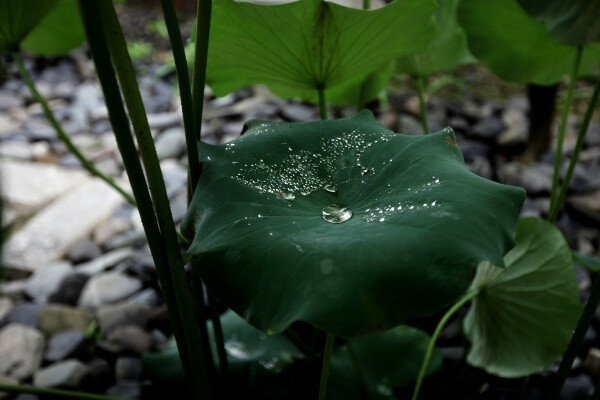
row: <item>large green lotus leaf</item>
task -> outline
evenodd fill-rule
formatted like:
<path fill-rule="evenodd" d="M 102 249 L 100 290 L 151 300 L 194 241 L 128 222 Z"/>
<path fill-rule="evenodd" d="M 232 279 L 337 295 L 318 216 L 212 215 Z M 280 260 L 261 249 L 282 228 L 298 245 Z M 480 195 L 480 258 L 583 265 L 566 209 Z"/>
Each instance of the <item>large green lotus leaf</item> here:
<path fill-rule="evenodd" d="M 425 48 L 434 34 L 434 13 L 437 6 L 434 0 L 397 0 L 382 8 L 375 10 L 359 10 L 319 0 L 302 0 L 286 4 L 268 5 L 222 0 L 214 3 L 209 46 L 207 82 L 218 96 L 224 95 L 241 87 L 253 84 L 265 84 L 282 97 L 298 97 L 314 101 L 316 88 L 324 87 L 328 101 L 345 103 L 349 101 L 331 90 L 350 81 L 363 79 L 372 72 L 381 71 L 393 60 L 400 56 L 419 52 Z"/>
<path fill-rule="evenodd" d="M 34 53 L 42 55 L 53 55 L 62 54 L 80 46 L 84 43 L 85 37 L 78 9 L 77 0 L 58 0 L 57 4 L 41 22 L 25 39 L 22 43 L 23 48 Z"/>
<path fill-rule="evenodd" d="M 0 53 L 16 51 L 23 40 L 44 18 L 52 10 L 59 0 L 0 0 Z"/>
<path fill-rule="evenodd" d="M 200 271 L 206 283 L 218 298 L 256 327 L 266 332 L 279 332 L 295 320 L 304 320 L 325 331 L 344 337 L 391 328 L 411 318 L 431 313 L 451 303 L 468 288 L 479 262 L 485 259 L 501 265 L 503 256 L 513 245 L 513 227 L 524 198 L 523 189 L 493 183 L 467 171 L 451 129 L 425 136 L 399 135 L 379 125 L 367 110 L 352 118 L 306 123 L 253 122 L 244 135 L 224 145 L 200 144 L 199 153 L 204 166 L 198 188 L 181 228 L 192 242 L 188 253 L 199 258 Z"/>
<path fill-rule="evenodd" d="M 282 334 L 268 335 L 254 328 L 233 312 L 229 311 L 221 316 L 221 321 L 225 343 L 225 347 L 230 368 L 237 378 L 244 376 L 254 376 L 258 373 L 263 372 L 275 373 L 280 372 L 291 364 L 295 358 L 303 357 L 302 355 L 293 343 Z M 173 337 L 159 353 L 147 353 L 143 358 L 144 367 L 148 374 L 156 380 L 164 382 L 185 382 L 185 376 L 174 338 Z M 216 354 L 216 345 L 212 333 L 212 329 L 209 329 L 211 346 L 213 347 L 213 353 Z"/>
<path fill-rule="evenodd" d="M 559 0 L 518 0 L 521 6 L 531 15 L 537 19 L 543 21 L 551 35 L 561 42 L 566 44 L 575 46 L 588 44 L 593 41 L 600 41 L 600 0 L 575 0 L 571 1 Z"/>
<path fill-rule="evenodd" d="M 417 378 L 430 337 L 424 332 L 410 326 L 400 326 L 389 331 L 349 340 L 350 347 L 355 354 L 360 373 L 353 362 L 349 348 L 345 346 L 335 349 L 332 356 L 330 379 L 328 386 L 328 399 L 353 400 L 363 399 L 361 395 L 366 389 L 369 399 L 396 399 L 392 394 L 393 389 L 401 387 Z M 433 354 L 427 373 L 433 373 L 441 367 L 442 359 L 440 352 L 435 349 Z M 361 387 L 359 376 L 363 377 L 364 387 Z"/>
<path fill-rule="evenodd" d="M 506 269 L 500 269 L 488 263 L 484 263 L 479 268 L 472 286 L 480 291 L 465 320 L 465 331 L 472 344 L 467 360 L 470 364 L 497 375 L 510 378 L 524 376 L 547 369 L 565 350 L 579 318 L 581 309 L 570 250 L 561 233 L 552 224 L 535 217 L 518 219 L 516 227 L 516 245 L 505 257 Z"/>
<path fill-rule="evenodd" d="M 466 31 L 471 52 L 482 61 L 496 74 L 503 79 L 520 83 L 530 83 L 545 85 L 556 83 L 565 75 L 571 72 L 577 48 L 558 43 L 548 32 L 543 23 L 534 19 L 523 10 L 516 0 L 461 0 L 458 9 L 459 22 Z M 592 71 L 600 60 L 600 44 L 593 44 L 585 47 L 580 70 L 582 75 Z"/>
<path fill-rule="evenodd" d="M 426 77 L 438 72 L 452 70 L 459 65 L 475 61 L 469 50 L 466 35 L 462 27 L 458 24 L 457 11 L 459 0 L 446 0 L 440 2 L 440 6 L 435 15 L 437 26 L 436 34 L 424 52 L 409 56 L 401 57 L 398 61 L 398 67 L 401 72 L 407 73 L 413 76 L 419 76 Z"/>

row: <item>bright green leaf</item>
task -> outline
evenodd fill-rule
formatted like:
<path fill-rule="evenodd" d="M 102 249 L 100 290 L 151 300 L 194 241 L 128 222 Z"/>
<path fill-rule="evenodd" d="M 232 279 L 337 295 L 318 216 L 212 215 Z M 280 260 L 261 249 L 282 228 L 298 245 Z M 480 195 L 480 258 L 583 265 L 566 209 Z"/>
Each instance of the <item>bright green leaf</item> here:
<path fill-rule="evenodd" d="M 23 40 L 48 14 L 53 8 L 59 0 L 0 0 L 0 53 L 16 51 Z"/>
<path fill-rule="evenodd" d="M 543 85 L 556 83 L 565 75 L 571 72 L 577 48 L 558 43 L 550 36 L 543 23 L 532 18 L 521 8 L 516 0 L 461 0 L 458 10 L 459 20 L 466 32 L 471 52 L 482 61 L 496 74 L 503 79 L 523 83 L 532 83 Z M 594 69 L 600 60 L 600 44 L 593 44 L 585 48 L 580 70 L 582 75 Z"/>
<path fill-rule="evenodd" d="M 216 146 L 200 143 L 199 153 L 203 167 L 199 186 L 181 229 L 191 240 L 190 253 L 200 258 L 200 271 L 206 283 L 219 299 L 260 330 L 277 333 L 296 320 L 306 321 L 325 331 L 344 337 L 388 329 L 412 318 L 434 312 L 456 300 L 468 287 L 481 260 L 502 264 L 502 257 L 513 245 L 513 227 L 524 198 L 523 189 L 503 185 L 480 178 L 467 170 L 451 129 L 425 136 L 399 135 L 377 124 L 371 113 L 365 111 L 352 118 L 308 123 L 278 123 L 254 121 L 244 135 L 227 144 Z"/>
<path fill-rule="evenodd" d="M 491 373 L 508 378 L 524 376 L 545 370 L 556 361 L 566 348 L 579 317 L 581 309 L 570 250 L 561 233 L 552 224 L 535 217 L 518 219 L 516 227 L 516 245 L 504 258 L 506 268 L 502 270 L 488 263 L 481 264 L 472 286 L 481 292 L 475 300 L 465 320 L 465 330 L 472 344 L 467 360 L 471 365 L 482 368 Z"/>
<path fill-rule="evenodd" d="M 83 44 L 85 37 L 76 0 L 58 0 L 56 5 L 42 21 L 32 31 L 25 39 L 22 43 L 23 48 L 34 53 L 41 55 L 55 55 L 65 53 Z"/>
<path fill-rule="evenodd" d="M 600 0 L 518 0 L 521 6 L 531 15 L 537 19 L 543 21 L 552 36 L 562 43 L 574 46 L 585 45 L 594 41 L 600 41 Z"/>
<path fill-rule="evenodd" d="M 402 72 L 415 76 L 427 77 L 437 72 L 454 70 L 458 65 L 476 61 L 469 51 L 465 32 L 459 24 L 456 14 L 459 0 L 446 0 L 440 2 L 440 7 L 435 14 L 437 26 L 436 35 L 423 53 L 403 57 L 398 60 L 398 69 Z"/>
<path fill-rule="evenodd" d="M 359 370 L 358 374 L 348 346 L 336 348 L 332 356 L 330 380 L 328 387 L 328 399 L 353 400 L 361 400 L 361 391 L 366 389 L 371 400 L 380 399 L 396 399 L 392 395 L 392 390 L 403 386 L 417 378 L 429 340 L 429 335 L 417 329 L 407 326 L 400 326 L 392 330 L 364 337 L 356 338 L 349 341 L 352 350 L 355 354 Z M 427 373 L 433 373 L 441 367 L 442 359 L 441 354 L 436 350 L 433 354 Z M 362 376 L 365 388 L 361 388 L 358 376 Z"/>
<path fill-rule="evenodd" d="M 221 0 L 213 4 L 213 17 L 211 25 L 207 81 L 217 95 L 221 96 L 242 87 L 254 84 L 266 84 L 271 90 L 284 97 L 301 97 L 308 100 L 314 100 L 317 88 L 325 88 L 327 98 L 331 101 L 348 101 L 329 91 L 354 80 L 362 81 L 371 73 L 382 70 L 397 57 L 422 51 L 434 35 L 434 12 L 437 4 L 432 0 L 397 0 L 385 7 L 375 10 L 358 10 L 319 0 L 304 0 L 278 5 L 263 5 L 227 0 Z"/>
<path fill-rule="evenodd" d="M 594 272 L 600 272 L 600 258 L 585 254 L 577 252 L 573 252 L 573 258 L 575 262 L 585 267 Z"/>

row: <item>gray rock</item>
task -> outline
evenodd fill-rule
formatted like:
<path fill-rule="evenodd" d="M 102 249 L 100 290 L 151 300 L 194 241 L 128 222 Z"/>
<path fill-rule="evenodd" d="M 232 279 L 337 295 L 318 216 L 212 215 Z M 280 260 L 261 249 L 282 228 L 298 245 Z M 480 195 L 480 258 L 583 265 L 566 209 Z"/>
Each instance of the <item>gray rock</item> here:
<path fill-rule="evenodd" d="M 6 297 L 0 297 L 0 321 L 1 321 L 10 314 L 10 313 L 14 306 L 14 304 L 12 300 Z"/>
<path fill-rule="evenodd" d="M 402 114 L 399 118 L 399 129 L 401 133 L 408 134 L 423 134 L 423 128 L 420 121 L 415 117 L 408 115 Z"/>
<path fill-rule="evenodd" d="M 141 398 L 142 393 L 141 384 L 137 382 L 126 381 L 122 381 L 110 387 L 106 392 L 107 395 L 121 398 L 136 399 Z"/>
<path fill-rule="evenodd" d="M 585 400 L 589 399 L 592 394 L 594 389 L 594 385 L 591 379 L 587 376 L 582 374 L 577 376 L 567 378 L 563 387 L 561 391 L 560 396 L 561 400 Z"/>
<path fill-rule="evenodd" d="M 130 222 L 128 218 L 122 217 L 113 217 L 101 223 L 94 231 L 93 234 L 93 240 L 101 246 L 105 246 L 107 242 L 111 240 L 114 237 L 125 232 L 129 231 L 132 227 Z"/>
<path fill-rule="evenodd" d="M 147 352 L 150 348 L 152 344 L 152 338 L 146 331 L 137 326 L 131 325 L 127 325 L 114 328 L 107 336 L 107 341 L 110 347 L 115 353 L 128 352 L 134 352 L 140 354 Z"/>
<path fill-rule="evenodd" d="M 171 127 L 180 126 L 182 123 L 182 119 L 181 115 L 177 112 L 167 112 L 169 113 L 164 113 L 148 114 L 148 122 L 151 129 L 161 131 Z"/>
<path fill-rule="evenodd" d="M 130 257 L 133 253 L 133 248 L 122 248 L 107 253 L 87 263 L 81 264 L 75 268 L 76 272 L 88 275 L 94 275 L 99 273 L 114 266 L 120 262 Z"/>
<path fill-rule="evenodd" d="M 39 400 L 39 397 L 35 395 L 29 394 L 19 394 L 13 399 L 16 400 Z"/>
<path fill-rule="evenodd" d="M 527 117 L 524 112 L 519 109 L 513 108 L 507 108 L 502 115 L 502 121 L 506 127 L 496 138 L 497 143 L 502 146 L 509 146 L 526 143 L 529 135 L 528 130 L 529 123 Z"/>
<path fill-rule="evenodd" d="M 86 238 L 84 238 L 77 241 L 67 249 L 67 253 L 66 255 L 69 260 L 75 264 L 77 264 L 91 260 L 101 255 L 101 251 L 99 247 L 92 241 Z"/>
<path fill-rule="evenodd" d="M 581 194 L 570 196 L 567 200 L 567 202 L 572 208 L 586 216 L 596 221 L 600 221 L 600 189 L 590 193 L 585 194 Z"/>
<path fill-rule="evenodd" d="M 553 166 L 545 164 L 526 165 L 519 162 L 511 162 L 500 166 L 497 172 L 499 177 L 500 182 L 511 185 L 518 186 L 525 188 L 528 194 L 532 195 L 549 192 L 552 185 Z"/>
<path fill-rule="evenodd" d="M 17 140 L 13 140 L 7 141 L 0 142 L 0 156 L 3 157 L 16 160 L 27 161 L 31 160 L 33 156 L 32 148 L 28 142 Z"/>
<path fill-rule="evenodd" d="M 171 206 L 172 217 L 175 224 L 179 224 L 183 219 L 187 212 L 188 207 L 187 198 L 187 194 L 184 190 L 181 193 L 171 200 L 170 204 Z"/>
<path fill-rule="evenodd" d="M 163 174 L 167 191 L 168 198 L 171 198 L 178 193 L 187 189 L 187 169 L 177 162 L 173 160 L 166 160 L 161 163 L 161 170 Z"/>
<path fill-rule="evenodd" d="M 49 295 L 48 300 L 51 303 L 55 303 L 71 305 L 75 305 L 77 304 L 82 291 L 89 278 L 89 275 L 78 273 L 72 273 L 63 279 L 55 292 Z"/>
<path fill-rule="evenodd" d="M 484 139 L 488 140 L 493 139 L 504 130 L 504 125 L 502 121 L 497 118 L 493 117 L 488 117 L 481 120 L 475 124 L 472 128 L 469 133 L 474 136 Z"/>
<path fill-rule="evenodd" d="M 0 375 L 0 384 L 5 385 L 19 385 L 19 380 L 13 378 L 7 377 Z M 12 395 L 11 394 L 4 392 L 0 391 L 0 400 L 6 399 L 10 397 Z"/>
<path fill-rule="evenodd" d="M 177 127 L 168 129 L 160 134 L 155 142 L 157 154 L 160 160 L 172 158 L 178 158 L 185 153 L 186 147 L 185 133 L 183 128 Z"/>
<path fill-rule="evenodd" d="M 106 360 L 100 358 L 96 358 L 87 363 L 87 372 L 80 385 L 84 391 L 99 392 L 103 392 L 114 380 L 110 365 Z"/>
<path fill-rule="evenodd" d="M 77 387 L 86 372 L 86 368 L 84 364 L 77 360 L 67 360 L 65 361 L 57 362 L 36 372 L 33 382 L 34 386 L 43 387 Z"/>
<path fill-rule="evenodd" d="M 289 121 L 295 122 L 300 121 L 309 121 L 314 119 L 316 115 L 316 107 L 299 104 L 289 104 L 282 108 L 281 111 L 282 117 Z"/>
<path fill-rule="evenodd" d="M 58 304 L 50 304 L 52 305 L 47 305 L 41 309 L 38 315 L 38 325 L 41 331 L 48 335 L 51 335 L 63 331 L 73 330 L 85 332 L 94 319 L 93 315 L 83 310 Z"/>
<path fill-rule="evenodd" d="M 6 265 L 11 266 L 16 269 L 32 271 L 61 257 L 76 241 L 89 235 L 94 227 L 109 216 L 123 201 L 122 197 L 115 191 L 100 180 L 95 180 L 80 186 L 75 190 L 56 201 L 29 220 L 25 226 L 10 237 L 6 242 L 4 255 Z"/>
<path fill-rule="evenodd" d="M 143 368 L 141 359 L 136 357 L 120 357 L 116 360 L 115 367 L 115 377 L 117 381 L 136 381 L 140 379 L 143 371 Z"/>
<path fill-rule="evenodd" d="M 155 289 L 151 288 L 147 288 L 130 297 L 129 300 L 131 302 L 136 302 L 140 303 L 145 304 L 151 307 L 155 307 L 162 304 L 162 300 L 160 296 Z"/>
<path fill-rule="evenodd" d="M 472 172 L 478 175 L 487 179 L 492 179 L 493 175 L 493 169 L 488 159 L 484 157 L 480 156 L 475 156 L 468 165 L 468 169 Z"/>
<path fill-rule="evenodd" d="M 7 318 L 7 323 L 16 323 L 28 326 L 33 328 L 37 328 L 37 317 L 41 307 L 37 304 L 28 302 L 21 302 L 14 306 L 11 311 Z"/>
<path fill-rule="evenodd" d="M 0 110 L 3 111 L 13 108 L 20 107 L 22 103 L 22 100 L 17 95 L 4 91 L 0 91 Z"/>
<path fill-rule="evenodd" d="M 27 281 L 25 280 L 13 280 L 15 281 L 0 282 L 0 293 L 4 296 L 14 301 L 22 301 L 25 297 L 25 292 Z"/>
<path fill-rule="evenodd" d="M 38 303 L 45 303 L 49 295 L 50 295 L 56 291 L 64 278 L 72 272 L 72 265 L 68 262 L 59 262 L 61 263 L 52 264 L 36 270 L 34 273 L 28 280 L 26 288 L 26 293 Z"/>
<path fill-rule="evenodd" d="M 44 359 L 52 363 L 70 358 L 75 358 L 82 354 L 85 348 L 86 340 L 84 333 L 79 331 L 64 331 L 55 334 L 49 339 L 45 353 Z"/>
<path fill-rule="evenodd" d="M 34 329 L 20 324 L 9 324 L 0 331 L 0 375 L 4 375 L 16 379 L 25 379 L 30 377 L 41 364 L 44 345 L 44 339 L 41 333 Z"/>
<path fill-rule="evenodd" d="M 102 333 L 107 333 L 119 326 L 130 325 L 134 325 L 143 328 L 146 326 L 151 308 L 144 304 L 137 302 L 127 302 L 114 305 L 104 306 L 97 311 L 97 316 Z"/>
<path fill-rule="evenodd" d="M 88 281 L 83 291 L 79 300 L 79 306 L 86 309 L 93 309 L 108 304 L 117 302 L 124 299 L 133 294 L 141 289 L 142 285 L 140 281 L 132 278 L 118 271 L 109 271 L 93 277 Z"/>
<path fill-rule="evenodd" d="M 596 121 L 597 122 L 592 122 L 589 127 L 585 139 L 585 144 L 590 147 L 596 146 L 600 146 L 600 122 Z"/>
<path fill-rule="evenodd" d="M 104 245 L 105 248 L 109 250 L 113 250 L 125 247 L 134 247 L 136 248 L 144 245 L 147 241 L 146 237 L 145 232 L 137 230 L 133 230 L 118 235 L 113 237 L 107 241 Z"/>

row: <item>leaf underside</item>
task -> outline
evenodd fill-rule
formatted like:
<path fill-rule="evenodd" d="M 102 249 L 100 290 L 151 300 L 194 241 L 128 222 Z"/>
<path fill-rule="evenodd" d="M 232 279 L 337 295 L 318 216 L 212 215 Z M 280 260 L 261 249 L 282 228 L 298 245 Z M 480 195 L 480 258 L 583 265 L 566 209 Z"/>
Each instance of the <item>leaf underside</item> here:
<path fill-rule="evenodd" d="M 190 254 L 199 258 L 200 272 L 208 285 L 218 298 L 256 327 L 266 332 L 279 332 L 294 321 L 303 320 L 338 336 L 347 337 L 392 328 L 411 318 L 431 313 L 451 303 L 467 289 L 479 262 L 486 259 L 501 266 L 503 256 L 513 244 L 513 227 L 524 198 L 524 190 L 485 180 L 467 171 L 451 129 L 425 136 L 399 135 L 377 124 L 371 113 L 365 111 L 352 118 L 308 123 L 290 123 L 252 122 L 243 136 L 227 144 L 216 146 L 200 143 L 199 154 L 204 165 L 199 186 L 181 228 L 191 240 Z M 353 214 L 343 223 L 328 223 L 324 215 L 335 204 L 342 217 Z"/>

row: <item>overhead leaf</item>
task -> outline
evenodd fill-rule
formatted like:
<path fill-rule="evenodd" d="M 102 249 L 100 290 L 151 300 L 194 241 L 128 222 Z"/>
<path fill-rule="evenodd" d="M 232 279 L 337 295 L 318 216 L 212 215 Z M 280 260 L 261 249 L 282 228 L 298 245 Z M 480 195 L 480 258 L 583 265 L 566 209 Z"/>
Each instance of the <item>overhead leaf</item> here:
<path fill-rule="evenodd" d="M 551 35 L 562 43 L 575 46 L 587 44 L 594 41 L 600 41 L 600 25 L 598 22 L 600 18 L 600 0 L 579 0 L 575 1 L 553 0 L 518 0 L 521 6 L 531 15 L 535 18 L 544 22 Z"/>
<path fill-rule="evenodd" d="M 27 50 L 40 55 L 54 55 L 63 54 L 82 45 L 85 40 L 85 35 L 80 17 L 76 0 L 58 0 L 57 4 L 41 22 L 32 31 L 25 39 L 22 44 L 22 47 Z"/>
<path fill-rule="evenodd" d="M 482 61 L 496 74 L 503 79 L 523 83 L 532 83 L 543 85 L 556 83 L 565 75 L 571 72 L 577 48 L 558 43 L 550 35 L 542 22 L 537 21 L 526 13 L 515 0 L 461 0 L 458 9 L 459 22 L 466 32 L 471 52 Z M 600 44 L 593 44 L 585 47 L 580 69 L 582 75 L 594 69 L 600 60 Z"/>
<path fill-rule="evenodd" d="M 389 331 L 349 340 L 351 349 L 347 346 L 336 348 L 332 354 L 330 378 L 327 399 L 361 400 L 361 391 L 367 390 L 369 399 L 396 399 L 392 394 L 393 389 L 401 387 L 416 379 L 429 341 L 429 335 L 417 329 L 407 326 L 400 326 Z M 433 373 L 441 367 L 442 359 L 441 354 L 435 349 L 428 370 L 428 374 Z M 355 355 L 357 363 L 352 360 L 352 350 Z M 364 387 L 361 386 L 361 378 L 364 382 Z"/>
<path fill-rule="evenodd" d="M 575 262 L 587 268 L 592 271 L 596 272 L 600 272 L 600 258 L 578 252 L 573 252 L 573 258 Z"/>
<path fill-rule="evenodd" d="M 475 61 L 469 50 L 465 32 L 458 23 L 457 14 L 457 9 L 459 0 L 446 0 L 440 2 L 440 6 L 435 15 L 437 28 L 435 36 L 424 52 L 409 56 L 401 57 L 398 61 L 398 69 L 402 72 L 415 76 L 426 77 L 438 72 L 452 70 L 459 65 Z"/>
<path fill-rule="evenodd" d="M 44 18 L 53 8 L 59 0 L 0 0 L 0 53 L 16 51 L 23 40 Z"/>
<path fill-rule="evenodd" d="M 561 233 L 552 224 L 535 217 L 518 219 L 516 227 L 516 245 L 504 258 L 506 268 L 502 270 L 488 263 L 481 264 L 472 286 L 481 292 L 476 298 L 465 320 L 465 332 L 473 344 L 466 360 L 472 365 L 482 368 L 491 373 L 507 378 L 524 376 L 544 370 L 554 363 L 567 347 L 580 314 L 581 310 L 570 250 Z"/>
<path fill-rule="evenodd" d="M 324 88 L 329 101 L 348 101 L 335 95 L 333 89 L 354 80 L 362 81 L 371 73 L 381 70 L 397 57 L 422 51 L 434 35 L 434 25 L 433 14 L 436 8 L 435 0 L 397 0 L 382 8 L 375 10 L 358 10 L 319 0 L 302 0 L 285 4 L 268 5 L 222 0 L 213 5 L 208 61 L 207 82 L 219 97 L 242 87 L 254 84 L 266 84 L 271 90 L 284 97 L 301 97 L 307 100 L 314 100 L 317 88 Z"/>
<path fill-rule="evenodd" d="M 307 123 L 279 123 L 254 121 L 244 135 L 227 144 L 215 146 L 200 142 L 199 153 L 203 166 L 200 183 L 181 228 L 192 242 L 188 253 L 200 259 L 200 271 L 206 283 L 219 299 L 260 330 L 277 333 L 294 321 L 303 320 L 337 336 L 348 337 L 394 327 L 411 318 L 431 313 L 451 303 L 467 289 L 479 262 L 486 259 L 501 265 L 503 255 L 513 244 L 513 226 L 524 199 L 523 189 L 502 185 L 481 178 L 467 171 L 451 129 L 425 136 L 399 135 L 377 124 L 371 113 L 365 110 L 353 118 Z"/>

